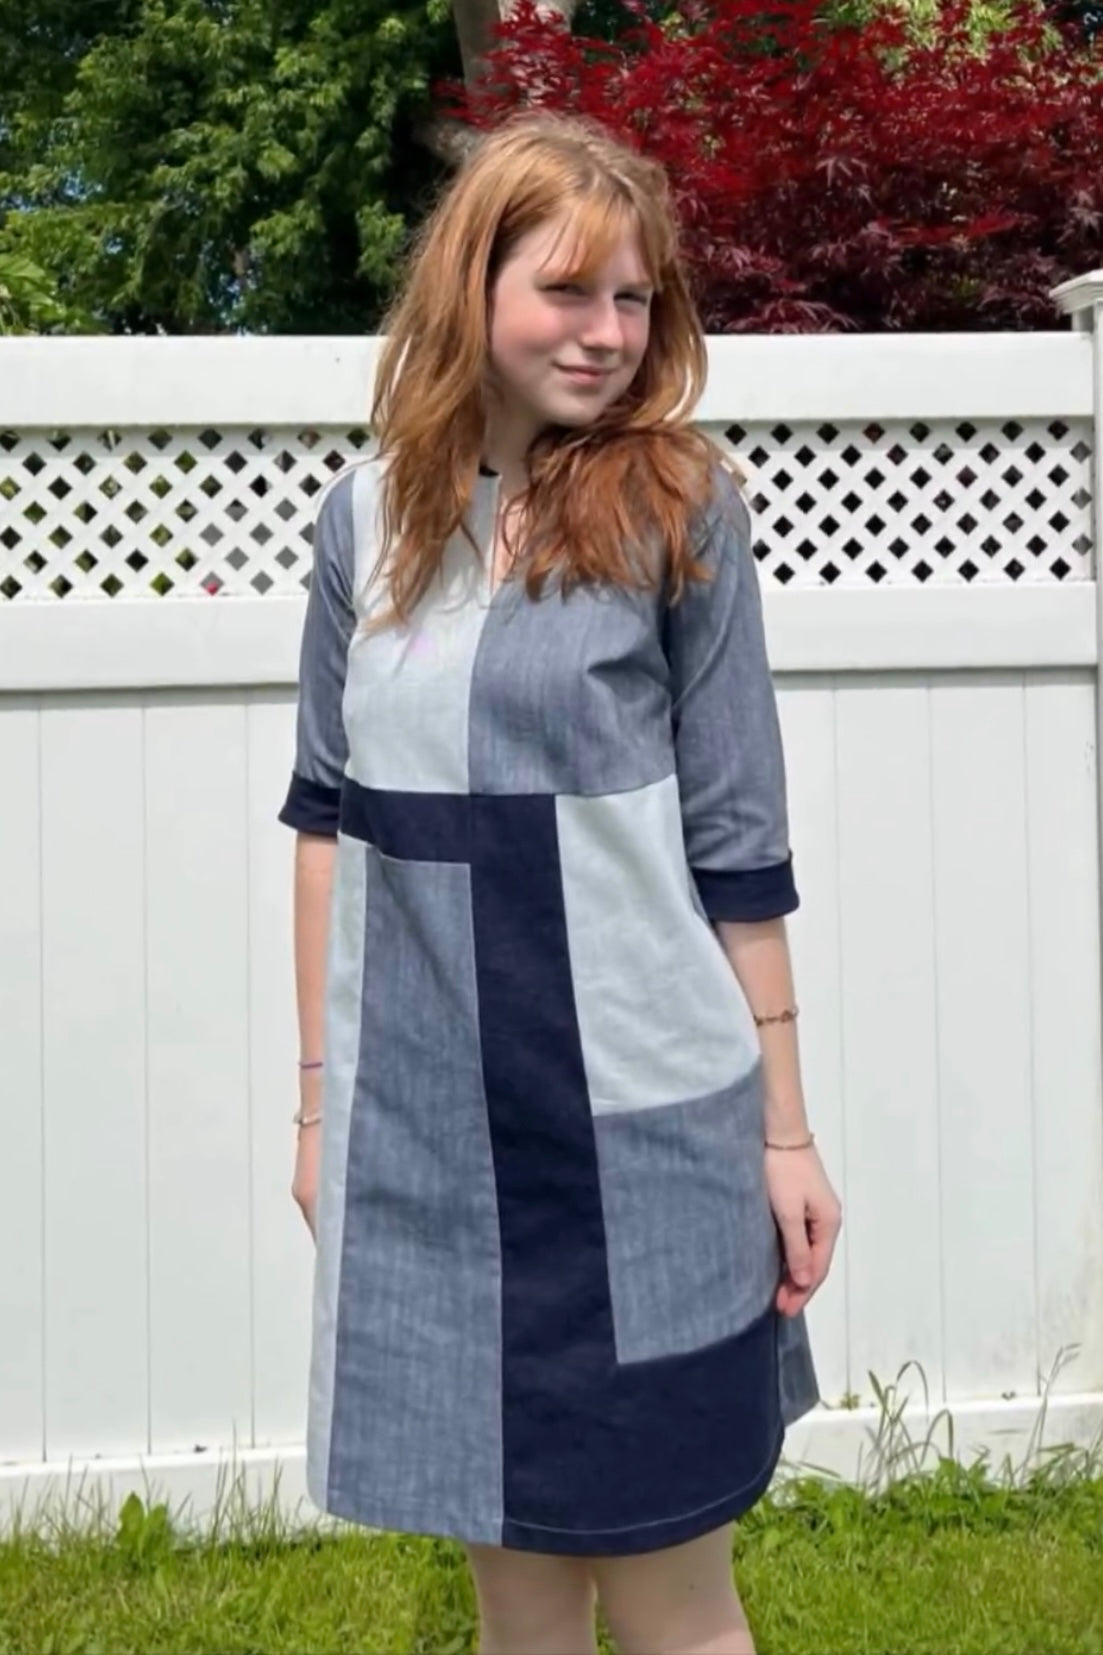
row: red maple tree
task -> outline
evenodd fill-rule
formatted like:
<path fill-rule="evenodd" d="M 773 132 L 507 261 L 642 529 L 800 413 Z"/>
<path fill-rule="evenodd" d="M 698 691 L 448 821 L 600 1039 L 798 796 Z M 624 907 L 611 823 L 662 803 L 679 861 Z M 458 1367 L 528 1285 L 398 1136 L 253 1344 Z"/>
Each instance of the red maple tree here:
<path fill-rule="evenodd" d="M 482 83 L 472 92 L 447 81 L 436 89 L 448 112 L 481 129 L 517 108 L 538 106 L 588 114 L 665 163 L 674 187 L 699 305 L 708 332 L 791 332 L 1048 328 L 1058 326 L 1049 288 L 1103 262 L 1103 56 L 1074 25 L 1060 25 L 1023 0 L 1007 28 L 978 49 L 970 29 L 970 0 L 948 0 L 922 45 L 901 15 L 885 13 L 858 25 L 830 21 L 814 0 L 725 0 L 710 6 L 683 1 L 663 26 L 632 0 L 635 24 L 615 42 L 578 35 L 525 0 L 499 31 Z"/>

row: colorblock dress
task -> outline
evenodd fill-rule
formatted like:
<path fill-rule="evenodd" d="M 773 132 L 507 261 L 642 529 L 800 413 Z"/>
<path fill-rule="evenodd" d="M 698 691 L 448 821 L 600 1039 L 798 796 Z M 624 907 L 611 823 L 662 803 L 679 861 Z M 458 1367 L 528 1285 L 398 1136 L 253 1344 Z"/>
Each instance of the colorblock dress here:
<path fill-rule="evenodd" d="M 664 594 L 593 583 L 564 595 L 557 577 L 533 600 L 516 577 L 491 590 L 490 552 L 500 479 L 481 469 L 467 519 L 483 557 L 457 532 L 409 626 L 362 637 L 355 627 L 386 601 L 377 561 L 382 463 L 377 456 L 342 473 L 320 503 L 302 647 L 295 766 L 280 820 L 299 831 L 337 836 L 326 992 L 325 1072 L 307 1431 L 307 1490 L 322 1511 L 375 1527 L 553 1553 L 630 1554 L 684 1542 L 741 1514 L 767 1489 L 787 1426 L 819 1400 L 805 1323 L 776 1313 L 781 1250 L 764 1183 L 762 1063 L 752 1015 L 711 921 L 781 916 L 797 906 L 788 836 L 784 766 L 746 506 L 721 470 L 693 543 L 715 576 L 670 607 Z"/>

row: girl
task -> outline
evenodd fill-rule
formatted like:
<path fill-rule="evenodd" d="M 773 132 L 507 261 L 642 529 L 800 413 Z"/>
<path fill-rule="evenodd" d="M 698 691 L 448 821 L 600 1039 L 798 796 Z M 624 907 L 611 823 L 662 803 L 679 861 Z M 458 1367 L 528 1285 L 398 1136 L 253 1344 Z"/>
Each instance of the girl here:
<path fill-rule="evenodd" d="M 543 114 L 514 119 L 483 140 L 426 223 L 386 330 L 371 416 L 378 452 L 342 473 L 320 503 L 303 640 L 294 773 L 281 820 L 296 829 L 295 942 L 302 1078 L 294 1193 L 317 1241 L 307 1452 L 307 1486 L 318 1507 L 364 1525 L 456 1537 L 473 1566 L 484 1655 L 593 1652 L 595 1596 L 623 1655 L 752 1650 L 731 1575 L 731 1523 L 767 1490 L 788 1425 L 819 1400 L 802 1311 L 828 1271 L 841 1217 L 804 1116 L 784 915 L 796 908 L 779 729 L 765 649 L 748 510 L 717 449 L 687 422 L 702 390 L 707 356 L 679 257 L 667 181 L 659 168 L 587 123 Z"/>

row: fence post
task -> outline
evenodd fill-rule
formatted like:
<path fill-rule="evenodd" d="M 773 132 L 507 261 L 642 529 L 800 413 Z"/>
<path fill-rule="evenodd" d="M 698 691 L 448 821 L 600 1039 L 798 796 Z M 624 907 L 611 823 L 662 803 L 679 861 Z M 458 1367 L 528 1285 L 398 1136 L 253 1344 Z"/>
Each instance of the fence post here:
<path fill-rule="evenodd" d="M 1097 852 L 1101 900 L 1100 923 L 1101 953 L 1103 949 L 1103 268 L 1059 284 L 1050 294 L 1059 310 L 1070 317 L 1073 331 L 1090 335 L 1092 347 L 1092 463 L 1091 472 L 1092 572 L 1095 588 L 1096 647 L 1095 674 L 1095 706 L 1097 821 Z"/>

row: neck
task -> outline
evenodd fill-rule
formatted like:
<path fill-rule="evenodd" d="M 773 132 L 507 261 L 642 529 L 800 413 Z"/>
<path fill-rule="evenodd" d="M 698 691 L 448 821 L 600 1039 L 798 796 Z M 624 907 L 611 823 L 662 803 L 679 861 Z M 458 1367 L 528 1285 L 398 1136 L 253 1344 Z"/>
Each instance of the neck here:
<path fill-rule="evenodd" d="M 488 415 L 482 448 L 482 464 L 500 475 L 503 491 L 508 494 L 517 493 L 527 487 L 529 479 L 527 459 L 528 451 L 539 429 L 532 420 L 495 410 Z"/>

